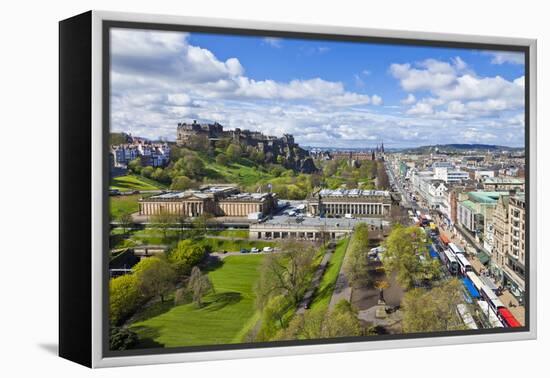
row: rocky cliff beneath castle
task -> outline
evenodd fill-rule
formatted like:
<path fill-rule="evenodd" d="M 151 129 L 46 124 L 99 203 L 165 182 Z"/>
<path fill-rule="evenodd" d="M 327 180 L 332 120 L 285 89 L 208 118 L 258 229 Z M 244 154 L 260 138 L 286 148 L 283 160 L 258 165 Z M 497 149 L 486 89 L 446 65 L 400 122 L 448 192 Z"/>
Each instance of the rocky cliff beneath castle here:
<path fill-rule="evenodd" d="M 305 173 L 314 173 L 317 169 L 313 160 L 310 156 L 308 151 L 302 148 L 294 141 L 294 137 L 290 134 L 285 134 L 281 137 L 269 136 L 257 131 L 252 131 L 244 129 L 236 128 L 232 130 L 224 130 L 223 126 L 219 123 L 207 124 L 200 124 L 195 121 L 192 123 L 179 123 L 177 129 L 177 144 L 181 146 L 185 146 L 195 137 L 206 137 L 212 143 L 221 140 L 229 140 L 233 142 L 247 147 L 251 147 L 264 154 L 267 162 L 275 163 L 280 161 L 286 168 Z"/>

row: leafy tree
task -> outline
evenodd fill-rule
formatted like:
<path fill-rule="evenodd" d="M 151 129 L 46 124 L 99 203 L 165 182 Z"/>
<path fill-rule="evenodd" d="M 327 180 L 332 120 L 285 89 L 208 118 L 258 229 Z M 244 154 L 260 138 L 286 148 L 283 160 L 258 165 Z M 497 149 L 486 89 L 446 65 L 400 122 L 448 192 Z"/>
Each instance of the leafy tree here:
<path fill-rule="evenodd" d="M 382 163 L 378 163 L 377 168 L 377 184 L 379 189 L 383 189 L 385 190 L 389 188 L 389 179 L 386 172 L 385 165 Z"/>
<path fill-rule="evenodd" d="M 134 346 L 138 343 L 139 339 L 136 333 L 125 327 L 111 327 L 109 340 L 110 346 L 110 350 L 118 350 L 120 351 L 129 349 Z"/>
<path fill-rule="evenodd" d="M 214 287 L 208 276 L 203 274 L 199 268 L 196 266 L 192 269 L 188 284 L 188 290 L 192 293 L 193 301 L 198 307 L 202 307 L 202 300 L 204 296 L 210 292 L 214 292 Z"/>
<path fill-rule="evenodd" d="M 119 214 L 118 221 L 123 230 L 124 235 L 128 235 L 129 228 L 130 228 L 133 222 L 131 212 L 127 211 L 123 211 L 120 215 Z"/>
<path fill-rule="evenodd" d="M 170 189 L 174 190 L 178 190 L 182 191 L 187 190 L 193 187 L 195 182 L 186 176 L 176 176 L 172 181 L 172 185 L 171 183 Z"/>
<path fill-rule="evenodd" d="M 227 155 L 223 153 L 221 153 L 216 156 L 216 163 L 223 166 L 226 166 L 229 160 Z"/>
<path fill-rule="evenodd" d="M 418 280 L 423 279 L 426 272 L 425 267 L 422 262 L 420 256 L 424 256 L 424 260 L 429 259 L 425 236 L 420 228 L 416 226 L 404 227 L 400 225 L 396 225 L 390 233 L 384 244 L 386 249 L 382 259 L 385 270 L 390 274 L 396 272 L 398 281 L 403 287 L 408 288 L 412 287 Z"/>
<path fill-rule="evenodd" d="M 192 222 L 193 232 L 193 236 L 196 238 L 204 237 L 207 234 L 209 222 L 211 217 L 206 213 L 203 214 L 195 218 Z"/>
<path fill-rule="evenodd" d="M 158 296 L 163 303 L 164 301 L 164 297 L 168 291 L 172 289 L 174 285 L 175 273 L 172 267 L 164 258 L 156 257 L 150 257 L 143 259 L 137 264 L 133 268 L 134 273 L 137 278 L 140 291 L 145 298 L 153 298 Z"/>
<path fill-rule="evenodd" d="M 368 256 L 369 248 L 368 225 L 365 223 L 359 223 L 356 227 L 349 243 L 347 253 L 346 262 L 344 266 L 344 271 L 351 285 L 357 287 L 366 284 L 369 278 L 368 269 Z"/>
<path fill-rule="evenodd" d="M 292 319 L 287 328 L 283 329 L 277 336 L 276 339 L 283 340 L 309 339 L 330 338 L 340 337 L 359 336 L 363 334 L 363 330 L 357 316 L 357 314 L 349 302 L 343 300 L 335 306 L 333 311 L 327 314 L 320 311 L 312 311 L 297 315 Z"/>
<path fill-rule="evenodd" d="M 128 169 L 133 172 L 138 174 L 141 172 L 142 166 L 141 158 L 139 156 L 138 158 L 131 160 L 128 164 Z"/>
<path fill-rule="evenodd" d="M 167 171 L 159 167 L 158 167 L 151 173 L 151 178 L 155 180 L 163 183 L 167 183 L 170 182 L 170 177 Z"/>
<path fill-rule="evenodd" d="M 310 274 L 313 268 L 312 264 L 315 254 L 315 250 L 310 246 L 302 242 L 291 240 L 287 240 L 281 246 L 281 253 L 267 255 L 263 261 L 260 278 L 256 287 L 257 301 L 258 308 L 263 308 L 270 298 L 277 295 L 285 295 L 289 297 L 293 304 L 297 304 L 300 300 L 308 285 L 310 280 Z"/>
<path fill-rule="evenodd" d="M 403 319 L 403 330 L 408 333 L 419 332 L 429 332 L 455 330 L 465 328 L 456 311 L 457 305 L 463 302 L 460 280 L 454 278 L 431 290 L 421 289 L 413 289 L 406 293 L 402 303 Z"/>
<path fill-rule="evenodd" d="M 131 274 L 124 275 L 114 278 L 109 281 L 109 314 L 112 325 L 117 324 L 128 316 L 134 312 L 140 301 L 138 284 L 136 276 Z"/>
<path fill-rule="evenodd" d="M 167 235 L 168 231 L 172 224 L 176 223 L 176 215 L 171 213 L 165 209 L 161 209 L 160 211 L 155 214 L 151 216 L 150 220 L 152 224 L 161 229 L 163 236 L 163 240 L 167 240 Z"/>
<path fill-rule="evenodd" d="M 232 161 L 238 161 L 242 154 L 242 151 L 241 146 L 235 143 L 231 143 L 227 148 L 226 150 L 226 154 L 231 160 Z"/>
<path fill-rule="evenodd" d="M 141 169 L 141 175 L 147 178 L 151 178 L 154 171 L 154 168 L 151 166 L 147 166 Z"/>
<path fill-rule="evenodd" d="M 169 254 L 169 260 L 172 264 L 179 275 L 185 275 L 189 274 L 194 266 L 202 261 L 206 254 L 206 248 L 202 245 L 196 243 L 191 240 L 186 239 L 179 242 L 174 250 Z"/>

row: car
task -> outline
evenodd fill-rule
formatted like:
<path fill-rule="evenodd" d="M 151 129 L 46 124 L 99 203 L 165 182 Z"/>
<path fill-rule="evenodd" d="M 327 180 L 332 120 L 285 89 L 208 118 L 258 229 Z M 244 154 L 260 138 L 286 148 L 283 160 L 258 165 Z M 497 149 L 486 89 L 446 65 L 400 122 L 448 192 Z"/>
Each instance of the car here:
<path fill-rule="evenodd" d="M 239 252 L 245 254 L 243 253 L 248 253 L 251 251 L 247 250 L 249 249 L 243 248 L 240 250 L 241 251 Z"/>
<path fill-rule="evenodd" d="M 257 253 L 261 251 L 257 248 L 255 247 L 254 247 L 249 250 L 253 253 Z"/>
<path fill-rule="evenodd" d="M 272 252 L 273 250 L 273 248 L 268 246 L 267 246 L 263 248 L 263 252 Z"/>

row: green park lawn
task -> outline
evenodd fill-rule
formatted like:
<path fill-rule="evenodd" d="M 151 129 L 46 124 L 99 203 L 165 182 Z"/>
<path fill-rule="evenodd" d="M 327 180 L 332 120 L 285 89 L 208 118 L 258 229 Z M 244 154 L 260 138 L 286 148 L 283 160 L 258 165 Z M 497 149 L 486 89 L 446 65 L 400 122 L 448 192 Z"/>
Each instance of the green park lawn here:
<path fill-rule="evenodd" d="M 131 195 L 109 196 L 110 202 L 110 214 L 113 219 L 117 219 L 121 214 L 129 212 L 132 213 L 137 212 L 139 209 L 138 200 L 145 196 L 141 194 L 135 194 Z"/>
<path fill-rule="evenodd" d="M 259 268 L 263 255 L 247 255 L 245 256 L 230 256 L 224 259 L 222 265 L 208 273 L 216 292 L 204 298 L 205 304 L 201 309 L 191 303 L 174 306 L 170 303 L 158 304 L 157 311 L 150 309 L 145 312 L 145 320 L 140 320 L 132 324 L 130 328 L 139 334 L 140 342 L 135 348 L 152 347 L 171 347 L 201 345 L 240 343 L 259 318 L 254 304 L 255 298 L 253 291 L 254 285 L 259 276 Z M 147 314 L 154 314 L 150 318 Z"/>
<path fill-rule="evenodd" d="M 138 190 L 142 191 L 149 190 L 158 190 L 166 188 L 166 186 L 160 183 L 150 179 L 140 176 L 130 174 L 130 175 L 116 177 L 112 179 L 110 185 L 110 189 L 113 189 L 123 191 L 129 191 Z"/>
<path fill-rule="evenodd" d="M 332 256 L 326 269 L 311 305 L 311 311 L 327 311 L 339 273 L 344 259 L 345 253 L 349 238 L 338 240 L 335 251 Z"/>

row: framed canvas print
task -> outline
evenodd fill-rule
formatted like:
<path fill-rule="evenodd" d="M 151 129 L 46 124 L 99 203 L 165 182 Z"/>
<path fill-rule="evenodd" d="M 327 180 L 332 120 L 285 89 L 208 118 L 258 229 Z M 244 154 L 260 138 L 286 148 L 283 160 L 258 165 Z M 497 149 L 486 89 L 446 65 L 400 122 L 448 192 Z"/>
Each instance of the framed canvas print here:
<path fill-rule="evenodd" d="M 88 366 L 98 367 L 250 357 L 530 339 L 536 338 L 536 41 L 526 39 L 442 34 L 90 11 L 60 22 L 60 356 Z"/>

